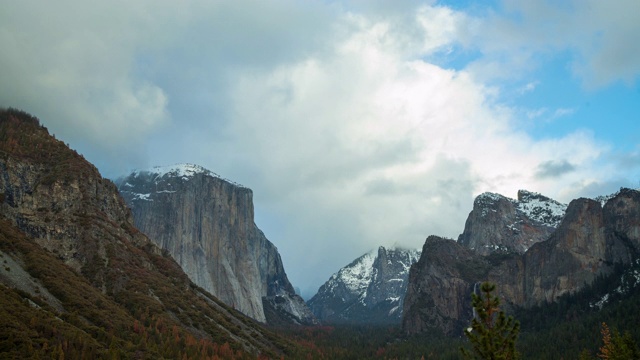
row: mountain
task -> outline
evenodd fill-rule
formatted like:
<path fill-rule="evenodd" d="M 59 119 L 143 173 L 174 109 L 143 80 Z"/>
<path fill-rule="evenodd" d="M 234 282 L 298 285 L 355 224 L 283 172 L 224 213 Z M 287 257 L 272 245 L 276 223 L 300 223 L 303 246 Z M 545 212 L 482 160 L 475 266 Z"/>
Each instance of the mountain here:
<path fill-rule="evenodd" d="M 420 256 L 420 250 L 389 249 L 380 246 L 377 252 L 371 252 L 363 255 L 331 276 L 329 280 L 320 287 L 316 295 L 308 301 L 309 306 L 315 315 L 322 321 L 328 323 L 360 323 L 364 324 L 381 323 L 400 323 L 402 316 L 402 308 L 410 267 Z"/>
<path fill-rule="evenodd" d="M 20 110 L 0 110 L 0 264 L 0 358 L 192 358 L 219 357 L 231 358 L 296 356 L 298 347 L 265 329 L 254 321 L 229 307 L 192 282 L 173 259 L 134 227 L 131 213 L 112 182 L 101 177 L 97 169 L 77 153 L 49 134 L 37 119 Z"/>
<path fill-rule="evenodd" d="M 464 246 L 476 250 L 479 254 L 487 255 L 497 250 L 508 252 L 523 253 L 534 244 L 547 239 L 559 224 L 564 216 L 567 206 L 540 194 L 520 189 L 517 200 L 511 199 L 495 193 L 484 193 L 475 198 L 473 209 L 467 219 L 463 233 L 459 236 L 458 241 Z"/>
<path fill-rule="evenodd" d="M 135 226 L 174 258 L 193 282 L 220 299 L 228 305 L 259 321 L 274 324 L 314 324 L 316 320 L 302 298 L 296 294 L 286 275 L 278 250 L 255 224 L 252 191 L 248 188 L 225 179 L 202 167 L 190 164 L 179 164 L 174 166 L 156 167 L 148 170 L 136 171 L 116 181 L 120 192 L 132 211 Z"/>
<path fill-rule="evenodd" d="M 514 243 L 509 244 L 509 238 L 501 238 L 501 244 L 516 251 L 494 251 L 487 254 L 485 246 L 473 246 L 471 241 L 457 241 L 431 236 L 426 240 L 420 260 L 411 268 L 407 293 L 404 304 L 403 328 L 408 333 L 418 333 L 435 329 L 450 335 L 460 335 L 462 327 L 472 320 L 470 295 L 481 281 L 495 282 L 505 308 L 523 307 L 527 308 L 555 301 L 565 295 L 577 292 L 600 276 L 611 275 L 616 267 L 631 266 L 640 256 L 640 191 L 629 189 L 623 189 L 603 204 L 599 201 L 583 198 L 574 200 L 569 204 L 558 226 L 546 240 L 536 242 L 523 253 L 517 251 L 522 244 L 522 237 L 512 236 Z M 485 238 L 500 237 L 505 217 L 495 217 L 494 223 L 488 224 Z M 501 206 L 508 207 L 502 198 L 495 197 Z M 469 218 L 475 216 L 476 205 Z"/>

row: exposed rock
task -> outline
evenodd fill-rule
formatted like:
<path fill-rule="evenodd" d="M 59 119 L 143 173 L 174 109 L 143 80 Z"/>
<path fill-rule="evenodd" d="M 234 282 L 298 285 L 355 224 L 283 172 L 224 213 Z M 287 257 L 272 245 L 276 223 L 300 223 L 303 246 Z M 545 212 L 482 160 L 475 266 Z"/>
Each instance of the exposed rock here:
<path fill-rule="evenodd" d="M 156 244 L 170 253 L 194 282 L 226 303 L 258 321 L 266 322 L 263 300 L 279 310 L 289 314 L 295 323 L 313 323 L 315 319 L 305 303 L 295 292 L 287 277 L 278 250 L 254 224 L 254 211 L 250 189 L 225 179 L 199 166 L 186 164 L 167 167 L 159 167 L 146 171 L 135 172 L 117 181 L 121 193 L 133 211 L 135 225 Z"/>
<path fill-rule="evenodd" d="M 50 135 L 38 120 L 21 111 L 0 109 L 0 253 L 4 266 L 0 275 L 0 296 L 4 304 L 13 304 L 25 314 L 33 314 L 27 318 L 10 317 L 12 324 L 3 334 L 20 339 L 24 352 L 11 358 L 31 358 L 35 354 L 28 343 L 30 337 L 39 348 L 44 340 L 57 345 L 65 335 L 65 352 L 70 356 L 83 357 L 68 350 L 82 350 L 86 345 L 91 349 L 84 357 L 105 357 L 112 344 L 144 343 L 146 356 L 153 358 L 176 358 L 186 350 L 185 338 L 212 349 L 215 343 L 229 343 L 232 347 L 254 355 L 279 358 L 291 344 L 258 326 L 255 322 L 225 305 L 192 283 L 176 263 L 133 226 L 132 215 L 112 182 L 101 177 L 97 169 L 77 153 Z M 129 358 L 138 357 L 131 345 L 113 354 Z M 32 324 L 50 326 L 43 319 L 62 319 L 52 331 Z M 145 326 L 163 332 L 162 336 L 143 336 Z M 177 339 L 169 347 L 166 338 Z M 52 355 L 41 349 L 42 357 Z M 76 341 L 78 336 L 84 339 L 81 345 Z M 169 328 L 173 335 L 165 337 Z"/>
<path fill-rule="evenodd" d="M 407 292 L 404 303 L 403 329 L 410 333 L 417 333 L 437 329 L 449 334 L 462 327 L 471 316 L 472 307 L 469 295 L 473 289 L 474 283 L 485 277 L 489 269 L 489 263 L 471 251 L 453 240 L 431 236 L 426 239 L 420 260 L 411 267 Z"/>
<path fill-rule="evenodd" d="M 475 199 L 473 208 L 466 221 L 464 232 L 459 236 L 458 240 L 462 245 L 475 250 L 480 254 L 486 255 L 496 251 L 523 253 L 534 244 L 547 239 L 559 224 L 566 209 L 565 205 L 536 193 L 520 190 L 518 194 L 518 199 L 514 200 L 498 194 L 490 193 L 481 194 Z"/>
<path fill-rule="evenodd" d="M 107 245 L 119 241 L 123 238 L 129 239 L 137 246 L 142 247 L 150 243 L 144 235 L 140 234 L 133 228 L 131 214 L 111 181 L 102 178 L 96 168 L 79 155 L 54 139 L 49 139 L 46 129 L 21 125 L 32 143 L 40 144 L 41 148 L 35 154 L 25 157 L 6 155 L 0 158 L 0 191 L 3 195 L 3 200 L 0 204 L 0 210 L 4 216 L 41 246 L 56 255 L 75 271 L 87 274 L 91 272 L 90 280 L 97 286 L 107 291 L 104 266 L 95 267 L 96 261 L 108 264 Z"/>
<path fill-rule="evenodd" d="M 377 254 L 373 252 L 367 253 L 341 269 L 322 285 L 316 295 L 308 301 L 309 306 L 319 319 L 324 322 L 335 323 L 399 323 L 402 316 L 402 306 L 407 285 L 409 270 L 411 266 L 420 256 L 420 250 L 390 249 L 379 247 Z"/>
<path fill-rule="evenodd" d="M 616 263 L 627 265 L 638 259 L 640 244 L 640 194 L 637 190 L 624 189 L 608 201 L 603 209 L 599 201 L 587 199 L 578 199 L 571 202 L 566 210 L 566 214 L 555 232 L 546 240 L 535 243 L 523 255 L 516 252 L 493 252 L 487 255 L 467 248 L 472 242 L 455 242 L 430 236 L 426 241 L 421 259 L 412 267 L 405 304 L 404 329 L 410 333 L 421 332 L 434 327 L 450 335 L 460 335 L 462 326 L 469 323 L 471 317 L 469 300 L 471 291 L 480 281 L 490 281 L 496 283 L 499 294 L 507 306 L 519 306 L 528 307 L 557 300 L 562 295 L 580 290 L 586 284 L 590 284 L 597 276 L 609 274 Z M 502 213 L 512 213 L 509 202 L 498 196 L 487 209 L 501 209 Z M 486 238 L 490 237 L 493 230 L 500 238 L 502 226 L 488 226 Z M 501 224 L 504 217 L 497 217 L 493 220 Z M 509 241 L 509 237 L 501 237 L 503 244 Z"/>

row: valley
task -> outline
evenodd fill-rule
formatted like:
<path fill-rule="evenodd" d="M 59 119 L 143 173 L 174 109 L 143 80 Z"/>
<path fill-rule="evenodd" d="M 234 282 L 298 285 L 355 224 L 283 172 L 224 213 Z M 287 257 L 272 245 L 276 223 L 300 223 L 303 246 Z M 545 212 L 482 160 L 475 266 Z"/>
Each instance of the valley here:
<path fill-rule="evenodd" d="M 459 347 L 469 345 L 463 333 L 474 317 L 470 296 L 484 280 L 496 283 L 503 309 L 522 323 L 517 348 L 525 359 L 576 358 L 581 352 L 595 358 L 601 346 L 602 322 L 639 344 L 640 298 L 640 191 L 628 188 L 599 199 L 579 198 L 566 205 L 540 194 L 521 190 L 515 200 L 492 192 L 478 195 L 458 240 L 427 234 L 423 249 L 377 247 L 336 271 L 307 303 L 295 292 L 277 248 L 255 224 L 252 190 L 194 164 L 182 164 L 138 170 L 112 181 L 103 177 L 95 166 L 49 133 L 40 120 L 18 109 L 1 109 L 0 122 L 0 357 L 82 358 L 307 359 L 417 358 L 460 359 Z"/>

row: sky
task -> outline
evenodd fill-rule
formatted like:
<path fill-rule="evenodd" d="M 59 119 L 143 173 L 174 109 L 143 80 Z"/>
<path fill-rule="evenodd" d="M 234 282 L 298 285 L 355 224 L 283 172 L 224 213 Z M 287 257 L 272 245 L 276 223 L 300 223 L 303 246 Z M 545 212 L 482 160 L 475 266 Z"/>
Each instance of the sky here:
<path fill-rule="evenodd" d="M 95 164 L 104 176 L 114 179 L 135 169 L 192 162 L 253 189 L 256 223 L 279 249 L 289 279 L 308 299 L 332 274 L 361 255 L 380 246 L 421 248 L 427 235 L 457 238 L 478 194 L 488 191 L 515 198 L 519 189 L 533 190 L 568 204 L 572 199 L 613 193 L 621 187 L 640 187 L 640 21 L 639 0 L 528 0 L 462 1 L 300 0 L 182 1 L 149 0 L 127 1 L 4 1 L 0 16 L 0 107 L 16 107 L 37 116 L 50 131 Z"/>

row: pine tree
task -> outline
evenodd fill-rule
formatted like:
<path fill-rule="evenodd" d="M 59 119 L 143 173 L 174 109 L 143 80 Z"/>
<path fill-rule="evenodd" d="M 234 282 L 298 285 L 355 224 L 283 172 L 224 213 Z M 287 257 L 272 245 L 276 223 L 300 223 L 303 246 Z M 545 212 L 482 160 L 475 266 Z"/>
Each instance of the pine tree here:
<path fill-rule="evenodd" d="M 464 332 L 472 346 L 472 351 L 461 347 L 461 351 L 464 357 L 468 359 L 513 360 L 521 358 L 515 348 L 515 343 L 518 337 L 520 326 L 519 322 L 514 320 L 511 316 L 507 317 L 505 313 L 499 309 L 500 299 L 492 294 L 496 287 L 493 283 L 483 282 L 480 288 L 482 296 L 472 293 L 472 304 L 474 308 L 476 316 L 472 320 L 471 324 Z"/>
<path fill-rule="evenodd" d="M 603 344 L 599 349 L 598 358 L 605 360 L 613 360 L 640 359 L 640 350 L 628 332 L 623 337 L 614 327 L 613 331 L 610 331 L 606 323 L 602 323 L 602 327 L 601 331 Z"/>

